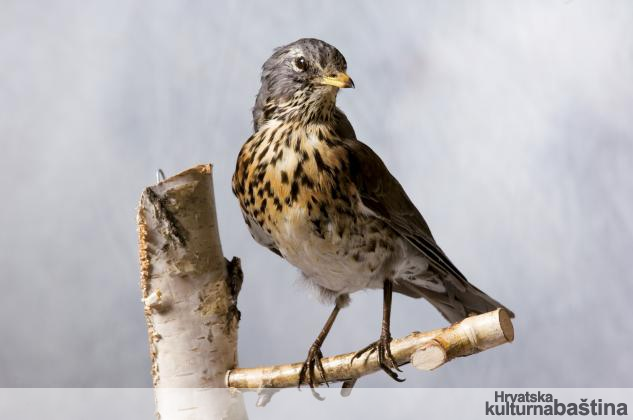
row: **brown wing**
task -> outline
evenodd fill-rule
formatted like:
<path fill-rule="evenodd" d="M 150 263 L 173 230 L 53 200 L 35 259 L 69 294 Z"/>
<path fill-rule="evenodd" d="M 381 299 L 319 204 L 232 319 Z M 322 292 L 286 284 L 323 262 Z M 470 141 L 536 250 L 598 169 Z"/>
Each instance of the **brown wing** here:
<path fill-rule="evenodd" d="M 466 278 L 448 258 L 436 243 L 428 225 L 420 213 L 411 201 L 398 181 L 393 177 L 379 157 L 365 144 L 356 140 L 345 140 L 349 152 L 350 164 L 350 172 L 361 197 L 362 203 L 425 255 L 432 265 L 443 274 L 452 274 L 457 278 L 465 282 Z"/>
<path fill-rule="evenodd" d="M 456 322 L 473 313 L 484 313 L 500 307 L 508 309 L 476 287 L 470 284 L 465 277 L 449 259 L 436 243 L 427 223 L 409 198 L 400 184 L 391 174 L 382 161 L 368 146 L 357 140 L 344 140 L 348 151 L 351 179 L 359 192 L 362 204 L 404 238 L 428 260 L 432 270 L 440 274 L 446 288 L 446 293 L 438 293 L 417 285 L 402 282 L 394 284 L 394 290 L 412 297 L 424 297 L 431 303 L 451 322 Z M 512 312 L 508 310 L 512 317 Z"/>

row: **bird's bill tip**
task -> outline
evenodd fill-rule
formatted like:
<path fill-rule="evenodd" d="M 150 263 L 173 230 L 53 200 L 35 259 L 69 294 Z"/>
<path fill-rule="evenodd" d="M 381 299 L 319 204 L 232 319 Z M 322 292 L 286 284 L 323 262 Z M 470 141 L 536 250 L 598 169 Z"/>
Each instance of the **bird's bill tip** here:
<path fill-rule="evenodd" d="M 334 86 L 340 88 L 355 88 L 354 83 L 352 79 L 344 72 L 340 72 L 333 75 L 326 76 L 322 77 L 321 84 Z"/>

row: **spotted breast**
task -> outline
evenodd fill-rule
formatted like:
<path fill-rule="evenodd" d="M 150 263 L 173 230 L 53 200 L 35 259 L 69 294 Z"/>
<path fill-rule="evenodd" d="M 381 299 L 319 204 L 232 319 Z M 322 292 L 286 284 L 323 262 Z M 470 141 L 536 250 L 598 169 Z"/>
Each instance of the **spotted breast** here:
<path fill-rule="evenodd" d="M 239 200 L 245 220 L 253 237 L 260 243 L 287 259 L 322 289 L 324 297 L 353 292 L 365 288 L 381 288 L 386 274 L 393 263 L 405 250 L 405 245 L 384 222 L 367 214 L 354 184 L 348 177 L 351 172 L 349 151 L 344 141 L 340 140 L 328 125 L 314 124 L 303 125 L 270 121 L 246 142 L 240 152 L 233 181 L 233 189 Z"/>

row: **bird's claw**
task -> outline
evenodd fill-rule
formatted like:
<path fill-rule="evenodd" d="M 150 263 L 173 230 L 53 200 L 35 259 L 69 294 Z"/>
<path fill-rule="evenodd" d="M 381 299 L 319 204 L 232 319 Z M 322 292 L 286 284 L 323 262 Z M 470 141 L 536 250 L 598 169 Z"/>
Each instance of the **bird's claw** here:
<path fill-rule="evenodd" d="M 378 354 L 379 365 L 383 371 L 389 375 L 393 379 L 398 382 L 404 382 L 405 378 L 400 378 L 395 371 L 402 372 L 397 363 L 391 351 L 390 344 L 392 340 L 391 335 L 383 333 L 378 341 L 372 343 L 355 353 L 352 357 L 351 362 L 352 362 L 366 352 L 368 357 L 377 350 Z"/>
<path fill-rule="evenodd" d="M 310 386 L 312 393 L 317 400 L 325 400 L 315 390 L 315 382 L 318 387 L 318 383 L 316 379 L 315 367 L 322 379 L 320 382 L 324 383 L 329 387 L 325 370 L 321 361 L 323 355 L 318 344 L 313 344 L 310 348 L 306 359 L 300 371 L 298 386 L 300 387 L 302 383 L 304 383 Z"/>

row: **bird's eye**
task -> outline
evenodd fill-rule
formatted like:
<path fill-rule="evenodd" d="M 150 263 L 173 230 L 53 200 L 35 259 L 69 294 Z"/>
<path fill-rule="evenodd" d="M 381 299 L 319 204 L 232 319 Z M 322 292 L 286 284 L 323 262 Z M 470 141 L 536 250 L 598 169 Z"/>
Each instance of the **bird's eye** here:
<path fill-rule="evenodd" d="M 304 58 L 305 57 L 297 57 L 294 61 L 294 65 L 297 71 L 302 72 L 306 70 L 307 68 L 307 64 Z"/>

